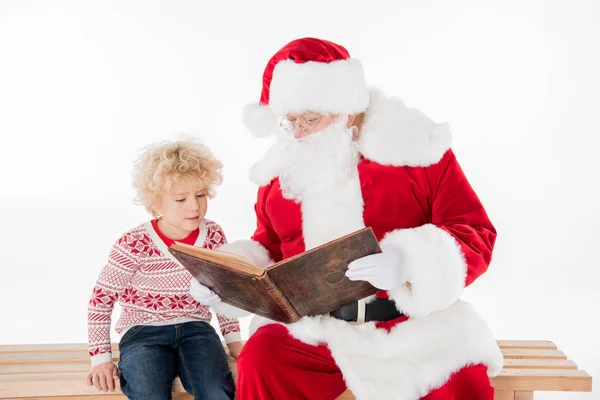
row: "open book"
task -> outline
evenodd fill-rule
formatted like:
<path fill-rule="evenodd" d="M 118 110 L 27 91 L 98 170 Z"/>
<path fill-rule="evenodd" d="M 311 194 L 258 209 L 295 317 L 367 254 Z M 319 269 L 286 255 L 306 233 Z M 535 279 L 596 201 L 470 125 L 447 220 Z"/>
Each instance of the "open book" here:
<path fill-rule="evenodd" d="M 265 269 L 260 268 L 245 258 L 229 253 L 201 248 L 176 242 L 168 249 L 200 283 L 210 288 L 220 296 L 223 302 L 273 320 L 288 323 L 296 321 L 305 316 L 327 314 L 346 304 L 373 294 L 378 290 L 365 281 L 351 281 L 345 275 L 349 263 L 364 256 L 381 252 L 377 239 L 370 228 L 365 228 L 275 264 Z"/>

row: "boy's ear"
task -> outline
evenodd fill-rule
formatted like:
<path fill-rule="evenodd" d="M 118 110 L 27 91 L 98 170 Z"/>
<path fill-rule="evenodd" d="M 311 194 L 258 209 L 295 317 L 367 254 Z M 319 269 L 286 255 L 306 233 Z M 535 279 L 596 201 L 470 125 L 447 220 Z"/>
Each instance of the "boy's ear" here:
<path fill-rule="evenodd" d="M 161 202 L 159 198 L 158 198 L 154 200 L 154 202 L 149 206 L 150 210 L 149 211 L 156 217 L 162 214 L 161 209 L 162 211 Z"/>

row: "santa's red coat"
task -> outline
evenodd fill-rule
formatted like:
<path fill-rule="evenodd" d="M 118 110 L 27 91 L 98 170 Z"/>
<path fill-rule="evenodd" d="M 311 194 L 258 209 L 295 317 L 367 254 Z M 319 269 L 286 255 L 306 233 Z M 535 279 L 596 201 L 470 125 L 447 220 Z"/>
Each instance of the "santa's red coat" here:
<path fill-rule="evenodd" d="M 252 177 L 260 186 L 256 204 L 257 228 L 250 242 L 228 244 L 224 250 L 241 254 L 262 265 L 290 257 L 366 226 L 370 226 L 381 243 L 398 247 L 404 253 L 411 283 L 377 295 L 394 299 L 398 310 L 410 317 L 376 327 L 374 323 L 357 326 L 326 317 L 308 318 L 287 326 L 293 336 L 308 344 L 327 343 L 349 387 L 358 399 L 419 399 L 429 395 L 428 399 L 463 399 L 466 392 L 470 399 L 493 399 L 488 378 L 482 370 L 492 377 L 502 369 L 502 356 L 488 327 L 469 305 L 458 299 L 461 291 L 489 268 L 496 232 L 477 196 L 469 184 L 450 147 L 451 136 L 447 124 L 436 124 L 418 111 L 406 107 L 399 99 L 389 98 L 374 90 L 358 144 L 361 155 L 354 172 L 350 173 L 347 180 L 331 187 L 326 196 L 303 196 L 301 203 L 283 197 L 276 167 L 267 158 L 253 170 Z"/>

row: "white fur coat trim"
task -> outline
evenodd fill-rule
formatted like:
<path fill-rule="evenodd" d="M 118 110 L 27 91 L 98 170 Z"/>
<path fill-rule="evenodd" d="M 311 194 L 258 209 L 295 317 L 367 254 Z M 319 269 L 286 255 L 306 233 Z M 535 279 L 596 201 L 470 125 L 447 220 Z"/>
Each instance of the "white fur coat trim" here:
<path fill-rule="evenodd" d="M 218 250 L 224 252 L 237 255 L 243 257 L 252 262 L 260 268 L 265 269 L 274 263 L 267 249 L 259 243 L 253 240 L 240 240 L 228 243 L 227 243 L 219 247 Z"/>
<path fill-rule="evenodd" d="M 259 161 L 252 165 L 249 171 L 249 177 L 252 182 L 260 186 L 267 186 L 273 179 L 278 177 L 282 173 L 283 159 L 284 155 L 281 148 L 277 143 L 271 144 L 271 146 Z"/>
<path fill-rule="evenodd" d="M 459 300 L 448 308 L 419 318 L 413 318 L 397 325 L 388 333 L 383 329 L 376 329 L 374 323 L 354 325 L 327 316 L 305 317 L 297 323 L 286 325 L 292 336 L 310 345 L 326 344 L 344 376 L 346 384 L 358 400 L 369 399 L 388 400 L 415 400 L 444 385 L 452 374 L 467 366 L 482 364 L 487 366 L 489 377 L 497 376 L 503 368 L 503 356 L 489 328 L 469 304 Z M 251 321 L 251 334 L 262 325 L 273 322 L 260 317 Z"/>
<path fill-rule="evenodd" d="M 433 121 L 420 111 L 406 106 L 399 98 L 387 97 L 380 91 L 372 88 L 370 96 L 370 104 L 365 116 L 365 120 L 359 140 L 359 150 L 366 158 L 384 165 L 401 166 L 427 166 L 437 163 L 450 147 L 452 139 L 448 124 L 444 123 L 439 124 Z"/>
<path fill-rule="evenodd" d="M 334 187 L 327 191 L 326 195 L 314 193 L 308 190 L 303 195 L 301 204 L 302 216 L 302 231 L 305 244 L 305 250 L 309 250 L 361 229 L 365 227 L 363 216 L 364 205 L 357 168 L 354 166 L 345 179 L 336 183 Z"/>
<path fill-rule="evenodd" d="M 451 305 L 459 298 L 464 288 L 467 270 L 467 265 L 461 249 L 455 238 L 444 230 L 432 224 L 428 224 L 410 229 L 400 229 L 387 233 L 381 242 L 381 246 L 395 246 L 405 258 L 403 261 L 408 269 L 409 283 L 388 291 L 389 298 L 394 300 L 399 311 L 406 315 L 413 317 L 423 316 Z"/>
<path fill-rule="evenodd" d="M 350 114 L 362 112 L 366 109 L 369 103 L 369 92 L 365 80 L 362 64 L 358 60 L 352 59 L 334 61 L 329 63 L 315 62 L 297 63 L 291 60 L 285 60 L 278 63 L 275 67 L 269 89 L 269 105 L 273 113 L 279 117 L 291 112 L 300 113 L 307 111 L 336 114 Z"/>

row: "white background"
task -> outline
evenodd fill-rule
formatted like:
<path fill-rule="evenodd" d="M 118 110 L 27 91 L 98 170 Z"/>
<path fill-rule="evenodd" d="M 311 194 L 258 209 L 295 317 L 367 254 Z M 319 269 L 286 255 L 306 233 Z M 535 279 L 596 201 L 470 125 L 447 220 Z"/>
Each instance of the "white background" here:
<path fill-rule="evenodd" d="M 600 263 L 597 252 L 600 226 L 597 149 L 600 144 L 600 77 L 600 15 L 598 1 L 398 1 L 394 2 L 172 1 L 0 1 L 0 232 L 1 260 L 0 299 L 1 315 L 0 344 L 86 342 L 86 301 L 115 238 L 150 217 L 131 202 L 130 169 L 139 147 L 183 133 L 200 135 L 224 163 L 225 182 L 209 206 L 208 217 L 222 224 L 230 241 L 249 237 L 254 227 L 253 207 L 256 189 L 247 178 L 248 167 L 262 154 L 270 141 L 252 138 L 239 121 L 243 104 L 259 101 L 262 71 L 271 55 L 287 42 L 298 37 L 315 36 L 341 43 L 363 62 L 369 83 L 399 97 L 438 121 L 448 121 L 453 128 L 455 153 L 500 233 L 491 269 L 465 292 L 464 298 L 474 304 L 500 339 L 551 339 L 593 377 L 600 380 L 600 348 L 598 321 Z M 600 399 L 598 394 L 540 394 L 535 399 Z"/>

